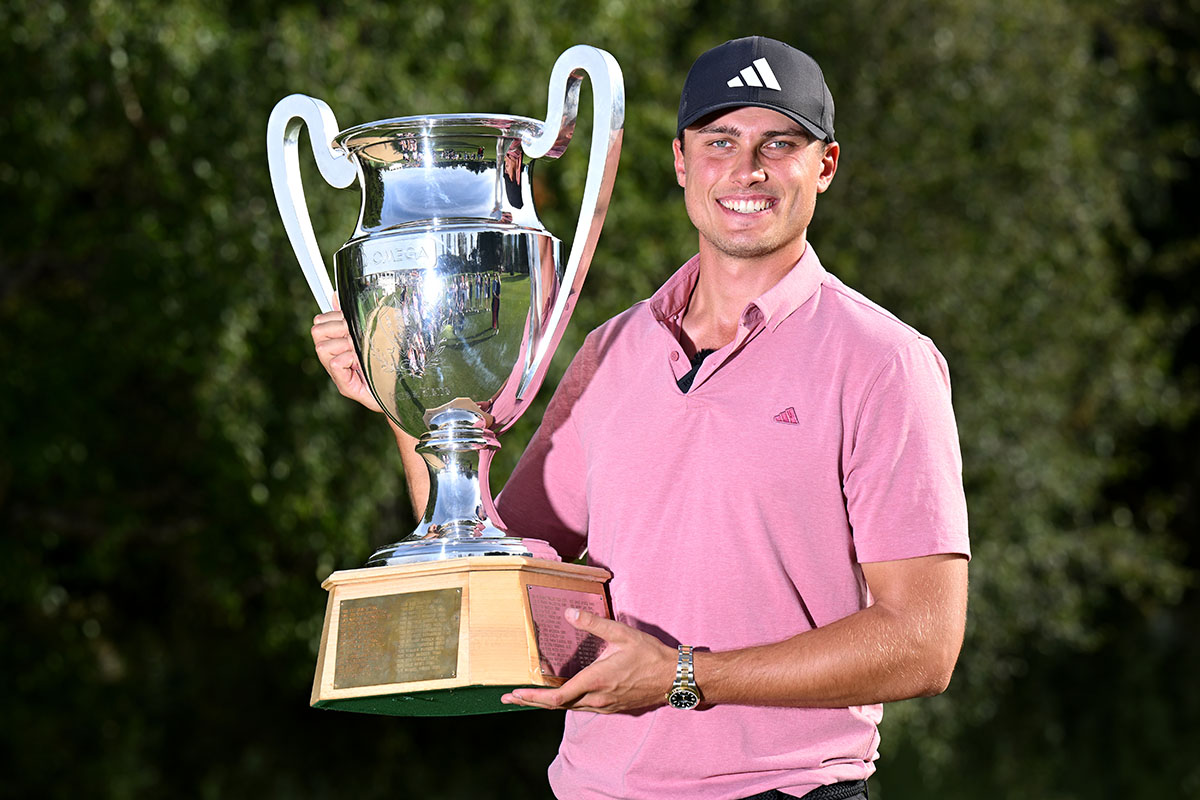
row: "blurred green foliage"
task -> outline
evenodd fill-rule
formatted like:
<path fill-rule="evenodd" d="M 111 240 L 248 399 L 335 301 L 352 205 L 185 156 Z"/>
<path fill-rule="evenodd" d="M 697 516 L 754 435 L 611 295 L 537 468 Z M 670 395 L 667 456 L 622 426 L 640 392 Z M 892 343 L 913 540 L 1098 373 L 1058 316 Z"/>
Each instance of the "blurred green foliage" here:
<path fill-rule="evenodd" d="M 312 354 L 307 331 L 315 308 L 279 224 L 265 164 L 264 129 L 271 106 L 291 91 L 325 98 L 344 127 L 382 117 L 464 111 L 544 115 L 547 75 L 558 53 L 581 40 L 610 50 L 624 68 L 628 103 L 625 145 L 611 209 L 584 295 L 538 404 L 505 439 L 492 479 L 500 487 L 570 356 L 588 329 L 650 292 L 696 248 L 669 162 L 679 86 L 694 56 L 734 36 L 765 32 L 808 50 L 822 63 L 837 103 L 842 172 L 820 203 L 811 236 L 829 270 L 935 338 L 953 369 L 975 551 L 969 636 L 950 692 L 889 708 L 876 793 L 883 797 L 1200 796 L 1197 729 L 1196 562 L 1196 293 L 1200 64 L 1198 0 L 1011 0 L 761 2 L 738 10 L 708 0 L 376 3 L 13 0 L 1 7 L 0 224 L 0 591 L 5 773 L 0 796 L 545 797 L 544 768 L 554 754 L 561 718 L 537 712 L 445 720 L 402 720 L 313 712 L 305 707 L 325 600 L 318 584 L 332 569 L 351 567 L 411 526 L 398 460 L 380 420 L 336 396 Z M 587 163 L 578 144 L 558 163 L 538 165 L 538 208 L 552 231 L 569 238 Z M 329 190 L 307 166 L 309 204 L 326 254 L 348 237 L 358 206 L 354 191 Z"/>

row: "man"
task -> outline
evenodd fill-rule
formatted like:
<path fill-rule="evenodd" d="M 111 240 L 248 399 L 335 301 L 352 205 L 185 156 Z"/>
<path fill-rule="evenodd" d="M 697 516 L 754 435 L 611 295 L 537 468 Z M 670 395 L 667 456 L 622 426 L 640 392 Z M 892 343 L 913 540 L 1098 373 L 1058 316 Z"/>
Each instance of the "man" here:
<path fill-rule="evenodd" d="M 945 364 L 930 341 L 825 272 L 806 238 L 816 200 L 836 175 L 840 149 L 833 135 L 833 103 L 820 69 L 810 57 L 778 41 L 754 37 L 732 41 L 701 55 L 686 78 L 673 157 L 688 213 L 699 234 L 699 251 L 657 293 L 594 331 L 576 356 L 500 500 L 500 513 L 512 529 L 547 539 L 568 559 L 587 547 L 590 562 L 609 568 L 615 621 L 568 611 L 570 622 L 608 642 L 601 658 L 557 689 L 515 689 L 504 702 L 569 710 L 560 754 L 549 770 L 554 792 L 563 798 L 863 798 L 876 760 L 881 702 L 938 693 L 947 686 L 964 634 L 969 550 L 958 447 Z M 370 405 L 338 314 L 318 316 L 313 335 L 323 362 L 343 393 Z M 427 490 L 411 438 L 398 434 L 418 509 Z"/>

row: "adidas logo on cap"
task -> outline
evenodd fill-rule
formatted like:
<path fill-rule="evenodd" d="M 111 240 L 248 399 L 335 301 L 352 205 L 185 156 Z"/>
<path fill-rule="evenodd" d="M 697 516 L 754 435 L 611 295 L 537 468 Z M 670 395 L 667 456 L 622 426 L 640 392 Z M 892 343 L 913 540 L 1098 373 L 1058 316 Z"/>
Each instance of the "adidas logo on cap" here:
<path fill-rule="evenodd" d="M 763 87 L 778 91 L 782 89 L 766 58 L 758 58 L 751 65 L 741 70 L 739 74 L 727 82 L 727 86 L 734 88 L 747 86 L 763 88 Z"/>

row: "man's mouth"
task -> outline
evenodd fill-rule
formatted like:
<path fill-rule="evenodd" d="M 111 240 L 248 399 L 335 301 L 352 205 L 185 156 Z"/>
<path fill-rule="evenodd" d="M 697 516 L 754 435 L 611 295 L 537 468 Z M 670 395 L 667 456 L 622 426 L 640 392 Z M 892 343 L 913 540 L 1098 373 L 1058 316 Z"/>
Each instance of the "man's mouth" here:
<path fill-rule="evenodd" d="M 777 201 L 774 199 L 768 199 L 764 198 L 756 199 L 722 198 L 717 201 L 722 207 L 728 210 L 743 214 L 750 214 L 763 211 L 773 206 Z"/>

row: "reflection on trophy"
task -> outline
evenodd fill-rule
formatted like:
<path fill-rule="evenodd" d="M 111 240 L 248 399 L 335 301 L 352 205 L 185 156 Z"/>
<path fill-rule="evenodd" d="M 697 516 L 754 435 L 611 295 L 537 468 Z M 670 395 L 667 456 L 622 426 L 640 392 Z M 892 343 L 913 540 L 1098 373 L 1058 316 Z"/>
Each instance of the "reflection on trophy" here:
<path fill-rule="evenodd" d="M 317 707 L 406 715 L 438 715 L 508 710 L 498 700 L 507 687 L 558 685 L 595 658 L 597 642 L 579 635 L 561 616 L 567 606 L 608 614 L 604 570 L 565 562 L 533 531 L 508 532 L 492 502 L 487 475 L 499 433 L 511 426 L 530 404 L 574 307 L 601 229 L 616 172 L 624 119 L 623 80 L 614 58 L 600 49 L 578 45 L 561 54 L 552 71 L 546 122 L 515 116 L 461 114 L 396 118 L 341 130 L 326 103 L 294 94 L 277 103 L 268 123 L 268 153 L 274 192 L 291 242 L 320 308 L 331 311 L 333 290 L 308 217 L 299 172 L 298 137 L 305 124 L 324 180 L 341 189 L 358 179 L 363 194 L 355 234 L 335 255 L 337 290 L 366 379 L 387 416 L 417 439 L 432 480 L 425 516 L 410 535 L 375 552 L 363 569 L 337 571 L 322 584 L 330 592 L 312 699 Z M 531 172 L 535 159 L 560 156 L 570 143 L 576 120 L 580 85 L 585 72 L 593 84 L 595 122 L 581 213 L 569 256 L 562 261 L 559 241 L 542 226 L 533 204 Z"/>

